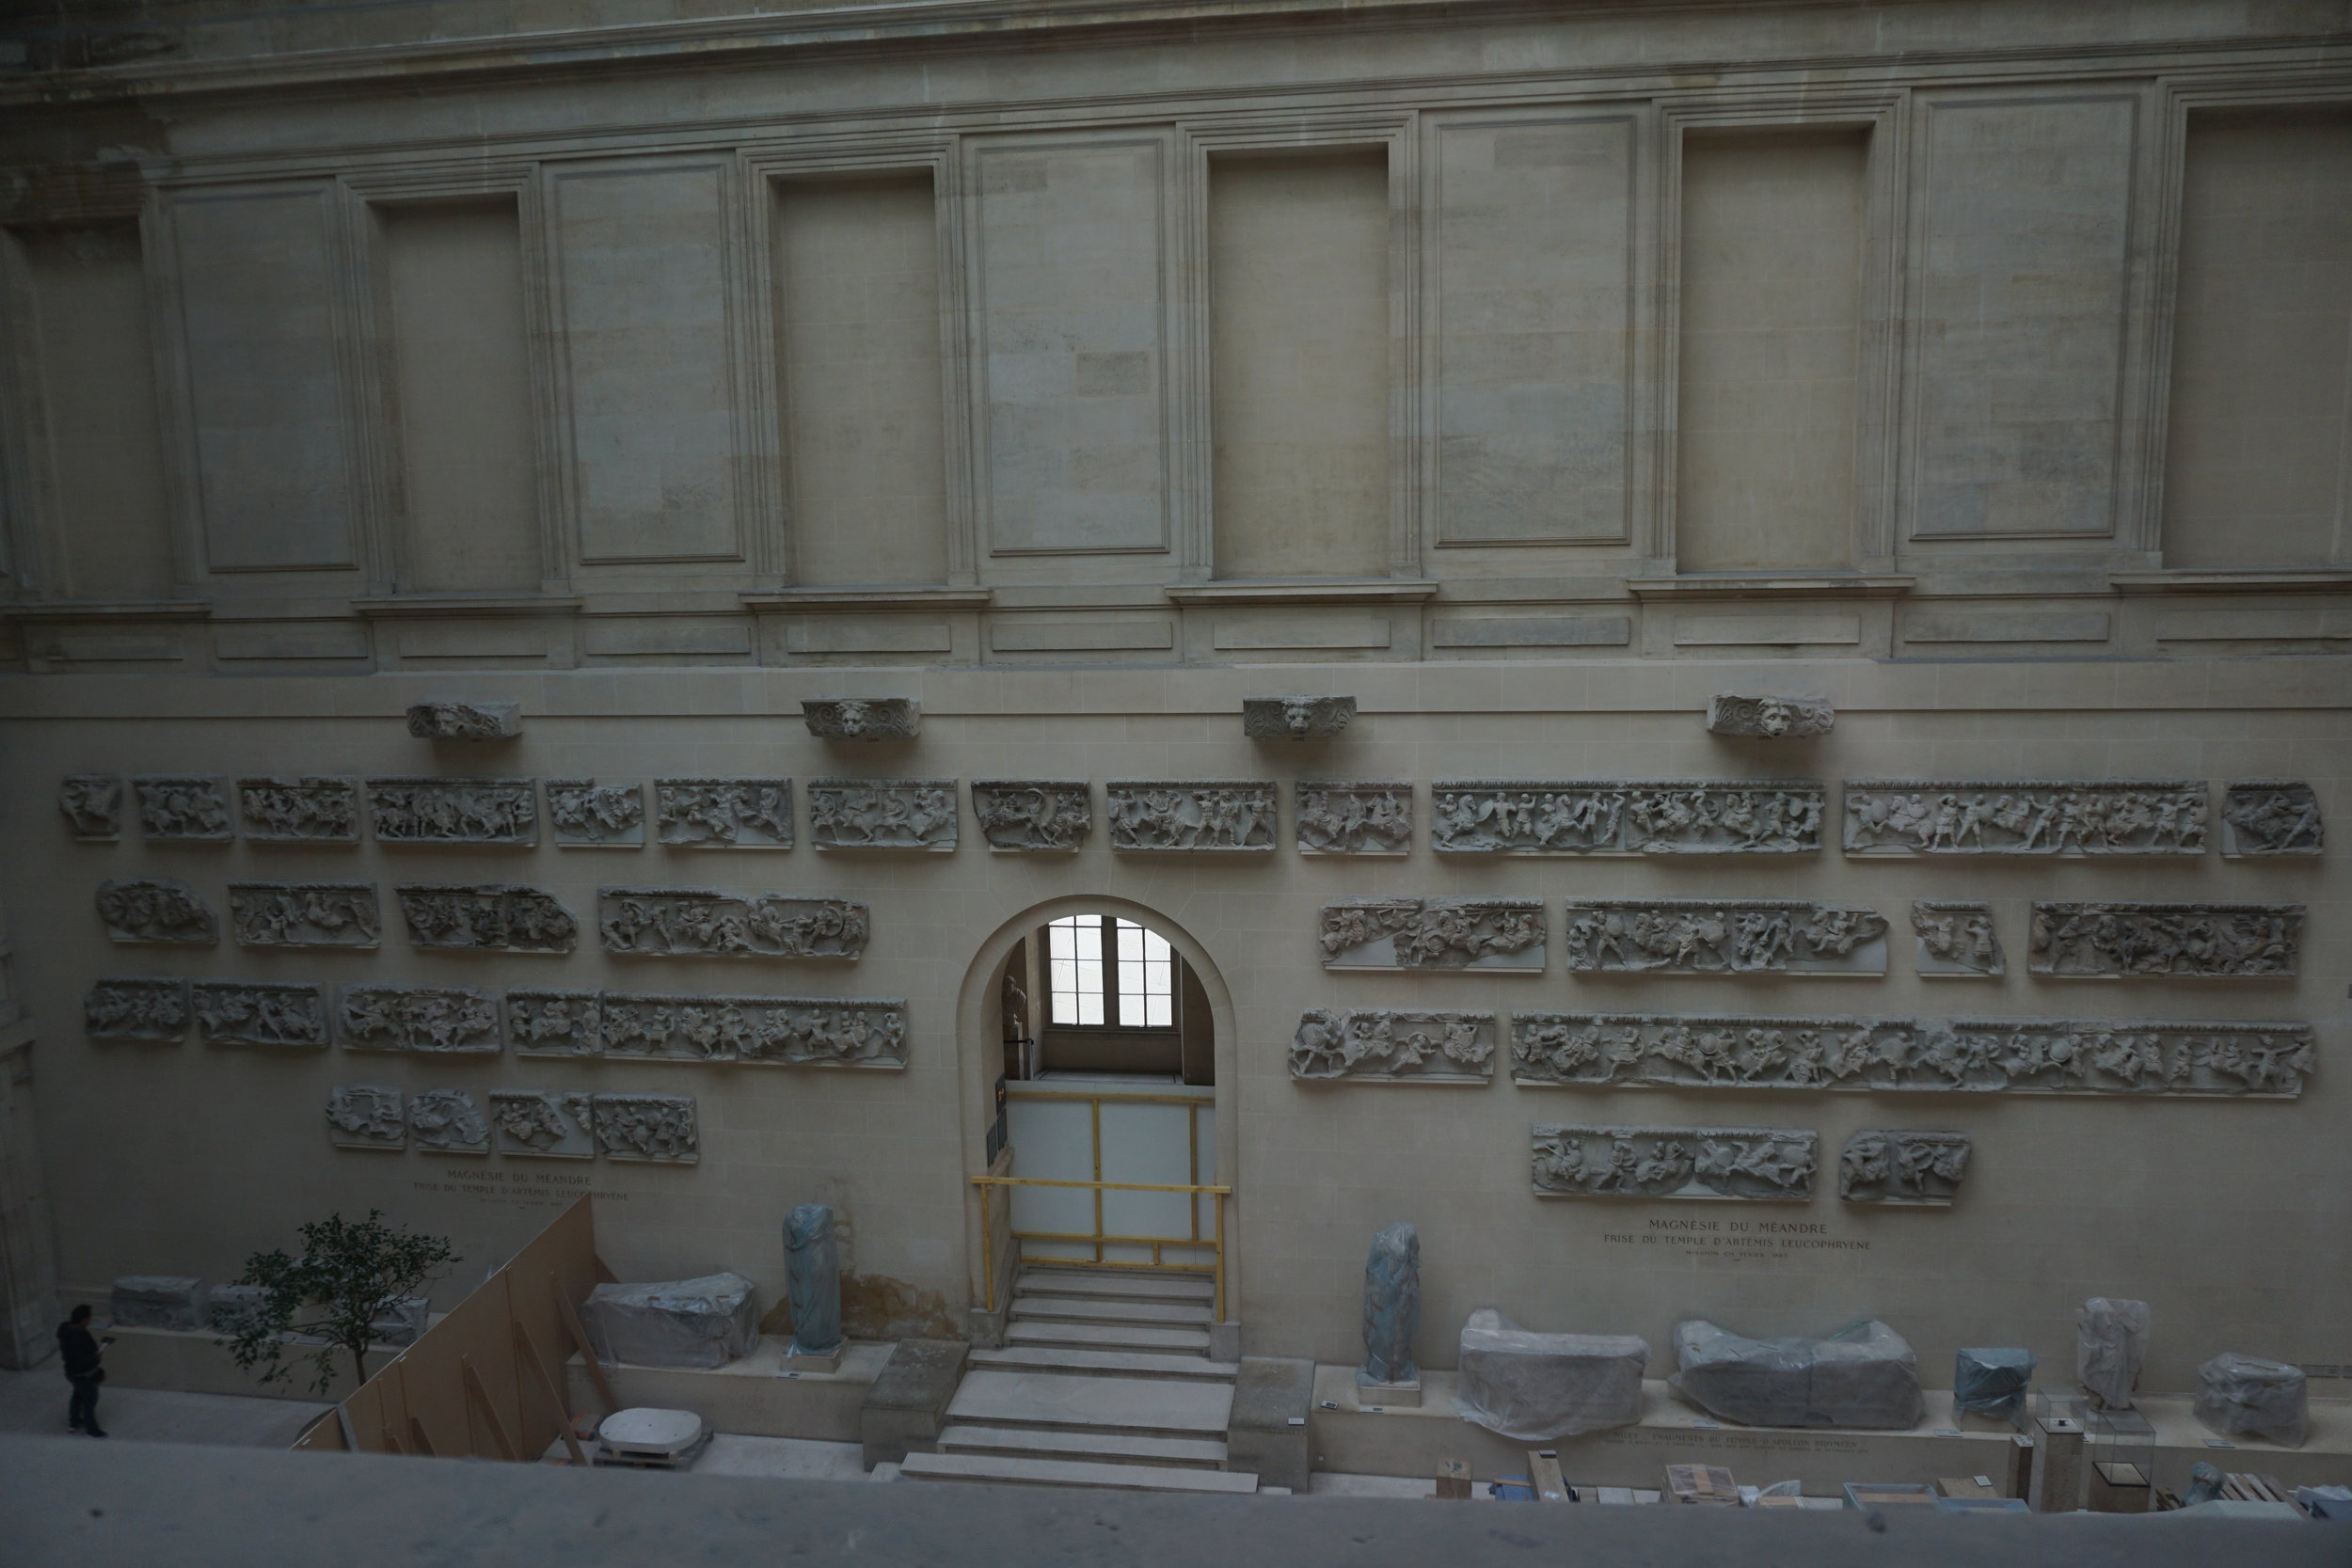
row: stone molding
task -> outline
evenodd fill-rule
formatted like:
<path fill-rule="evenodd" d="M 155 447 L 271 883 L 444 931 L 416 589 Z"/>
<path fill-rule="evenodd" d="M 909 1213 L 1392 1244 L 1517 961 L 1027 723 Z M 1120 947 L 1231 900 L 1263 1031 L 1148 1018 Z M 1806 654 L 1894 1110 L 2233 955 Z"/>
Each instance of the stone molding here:
<path fill-rule="evenodd" d="M 474 702 L 441 700 L 410 705 L 405 713 L 407 733 L 415 738 L 437 741 L 476 742 L 513 739 L 521 734 L 519 705 L 512 702 Z"/>
<path fill-rule="evenodd" d="M 973 811 L 991 850 L 1009 852 L 1056 852 L 1076 850 L 1089 835 L 1094 826 L 1090 781 L 1011 780 L 975 780 L 970 784 Z"/>
<path fill-rule="evenodd" d="M 2109 978 L 2190 977 L 2202 978 L 2293 978 L 2298 972 L 2300 936 L 2306 910 L 2303 904 L 2035 901 L 2033 905 L 2028 954 L 2029 971 L 2036 975 Z"/>
<path fill-rule="evenodd" d="M 951 854 L 959 843 L 958 781 L 954 779 L 858 779 L 822 778 L 810 781 L 808 790 L 812 844 L 819 850 L 914 850 Z"/>
<path fill-rule="evenodd" d="M 238 813 L 243 836 L 252 842 L 357 845 L 359 840 L 359 782 L 353 777 L 304 776 L 300 777 L 243 777 L 235 781 Z"/>
<path fill-rule="evenodd" d="M 1342 1080 L 1359 1083 L 1447 1083 L 1486 1085 L 1493 1077 L 1496 1016 L 1490 1012 L 1376 1009 L 1352 1010 L 1312 1009 L 1302 1015 L 1288 1055 L 1294 1080 Z"/>
<path fill-rule="evenodd" d="M 1775 899 L 1567 900 L 1563 936 L 1567 968 L 1576 972 L 1614 973 L 1884 974 L 1886 921 L 1870 907 Z"/>
<path fill-rule="evenodd" d="M 562 847 L 638 848 L 645 843 L 644 790 L 640 783 L 603 784 L 592 779 L 549 779 L 544 781 L 548 816 L 555 844 Z"/>
<path fill-rule="evenodd" d="M 1835 724 L 1835 709 L 1828 700 L 1815 697 L 1754 696 L 1717 694 L 1710 697 L 1706 725 L 1709 733 L 1726 736 L 1772 739 L 1811 738 L 1830 733 Z"/>
<path fill-rule="evenodd" d="M 535 782 L 529 778 L 493 778 L 386 777 L 366 780 L 371 832 L 377 843 L 389 845 L 462 845 L 528 847 L 537 844 L 538 818 Z"/>
<path fill-rule="evenodd" d="M 1797 854 L 1819 851 L 1826 800 L 1826 785 L 1812 780 L 1683 780 L 1649 781 L 1543 781 L 1441 780 L 1432 783 L 1431 847 L 1440 853 L 1544 855 Z"/>
<path fill-rule="evenodd" d="M 1905 1206 L 1949 1207 L 1965 1177 L 1974 1149 L 1970 1134 L 1959 1132 L 1902 1130 L 1863 1130 L 1853 1132 L 1841 1151 L 1838 1171 L 1838 1196 L 1844 1201 Z"/>
<path fill-rule="evenodd" d="M 905 698 L 841 698 L 803 700 L 801 705 L 807 733 L 827 741 L 911 741 L 919 735 L 921 712 L 918 703 Z"/>
<path fill-rule="evenodd" d="M 1788 1202 L 1810 1201 L 1818 1165 L 1820 1134 L 1809 1129 L 1535 1124 L 1532 1129 L 1532 1180 L 1534 1193 L 1545 1197 L 1612 1197 Z"/>
<path fill-rule="evenodd" d="M 1344 731 L 1357 713 L 1357 700 L 1352 696 L 1291 695 L 1244 698 L 1243 707 L 1244 734 L 1249 739 L 1324 740 L 1335 737 Z"/>
<path fill-rule="evenodd" d="M 394 888 L 412 945 L 437 950 L 529 953 L 570 953 L 579 935 L 577 918 L 545 891 L 524 884 L 397 884 Z"/>
<path fill-rule="evenodd" d="M 371 882 L 230 882 L 227 889 L 231 931 L 238 945 L 256 947 L 376 949 L 381 943 L 382 923 L 375 885 Z"/>
<path fill-rule="evenodd" d="M 1240 853 L 1271 852 L 1277 846 L 1279 785 L 1267 780 L 1144 781 L 1121 780 L 1105 784 L 1105 812 L 1114 851 Z"/>
<path fill-rule="evenodd" d="M 95 893 L 95 906 L 111 942 L 127 945 L 211 945 L 217 942 L 220 929 L 214 911 L 190 884 L 171 877 L 103 880 Z"/>
<path fill-rule="evenodd" d="M 598 889 L 598 930 L 604 950 L 617 955 L 749 958 L 856 958 L 863 953 L 870 928 L 870 912 L 865 904 L 842 899 L 801 897 L 780 894 L 736 895 L 719 889 L 605 886 Z"/>
<path fill-rule="evenodd" d="M 2208 785 L 2202 781 L 1909 781 L 1871 779 L 1845 781 L 1843 852 L 1852 856 L 1952 855 L 2080 857 L 2201 855 L 2205 847 Z"/>
<path fill-rule="evenodd" d="M 1412 849 L 1414 785 L 1409 782 L 1299 781 L 1294 787 L 1294 832 L 1296 849 L 1306 855 L 1405 856 Z"/>
<path fill-rule="evenodd" d="M 1546 906 L 1542 899 L 1462 896 L 1361 898 L 1339 901 L 1323 906 L 1318 940 L 1327 970 L 1468 970 L 1529 973 L 1542 972 L 1546 961 Z"/>
<path fill-rule="evenodd" d="M 668 779 L 655 780 L 657 832 L 660 844 L 673 847 L 720 849 L 790 849 L 794 843 L 791 779 Z"/>

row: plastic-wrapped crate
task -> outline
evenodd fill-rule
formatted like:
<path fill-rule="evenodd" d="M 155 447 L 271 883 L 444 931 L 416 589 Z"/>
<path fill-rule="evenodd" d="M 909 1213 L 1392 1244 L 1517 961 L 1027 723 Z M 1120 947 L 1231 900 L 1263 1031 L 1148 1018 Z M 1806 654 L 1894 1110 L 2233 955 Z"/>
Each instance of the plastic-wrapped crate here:
<path fill-rule="evenodd" d="M 1772 1427 L 1833 1427 L 1875 1430 L 1906 1430 L 1919 1423 L 1925 1412 L 1914 1352 L 1905 1340 L 1882 1322 L 1867 1321 L 1822 1339 L 1788 1338 L 1762 1340 L 1742 1338 L 1701 1320 L 1677 1324 L 1675 1337 L 1679 1370 L 1670 1379 L 1672 1386 L 1714 1416 L 1746 1425 Z"/>
<path fill-rule="evenodd" d="M 2199 1391 L 2192 1410 L 2199 1421 L 2219 1435 L 2255 1435 L 2293 1447 L 2301 1447 L 2308 1436 L 2308 1387 L 2306 1374 L 2298 1368 L 2272 1360 L 2225 1352 L 2203 1364 L 2199 1370 Z"/>
<path fill-rule="evenodd" d="M 724 1273 L 679 1281 L 596 1286 L 581 1307 L 582 1323 L 599 1358 L 644 1366 L 707 1370 L 719 1368 L 752 1353 L 758 1341 L 754 1283 L 739 1275 Z"/>
<path fill-rule="evenodd" d="M 1463 1418 L 1518 1441 L 1541 1441 L 1633 1424 L 1642 1415 L 1642 1383 L 1650 1351 L 1639 1337 L 1549 1334 L 1524 1330 L 1489 1307 L 1472 1312 L 1461 1331 L 1456 1399 Z"/>

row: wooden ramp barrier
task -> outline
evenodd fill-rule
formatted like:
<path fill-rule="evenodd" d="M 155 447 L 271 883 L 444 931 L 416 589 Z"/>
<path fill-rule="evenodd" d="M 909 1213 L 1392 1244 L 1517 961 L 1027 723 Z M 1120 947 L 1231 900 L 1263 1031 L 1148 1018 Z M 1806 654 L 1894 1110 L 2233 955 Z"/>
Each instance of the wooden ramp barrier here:
<path fill-rule="evenodd" d="M 564 1366 L 574 1350 L 580 1354 L 606 1414 L 619 1405 L 587 1338 L 577 1307 L 594 1285 L 612 1278 L 596 1255 L 591 1198 L 583 1196 L 563 1212 L 509 1261 L 296 1441 L 295 1450 L 394 1453 L 528 1462 L 539 1459 L 560 1438 L 572 1464 L 587 1463 L 564 1395 Z"/>

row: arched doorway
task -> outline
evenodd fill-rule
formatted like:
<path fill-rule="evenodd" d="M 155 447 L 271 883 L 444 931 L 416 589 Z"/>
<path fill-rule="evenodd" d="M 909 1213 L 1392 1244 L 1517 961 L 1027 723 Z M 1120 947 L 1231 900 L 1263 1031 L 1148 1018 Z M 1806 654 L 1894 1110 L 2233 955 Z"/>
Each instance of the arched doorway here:
<path fill-rule="evenodd" d="M 1065 896 L 1036 905 L 1002 924 L 974 954 L 959 996 L 958 1037 L 973 1336 L 984 1344 L 1000 1338 L 1012 1278 L 1025 1249 L 1034 1259 L 1101 1269 L 1196 1271 L 1215 1277 L 1216 1308 L 1211 1341 L 1220 1355 L 1238 1354 L 1238 1142 L 1233 1115 L 1237 1050 L 1232 997 L 1206 949 L 1188 930 L 1158 911 L 1115 896 Z M 1052 951 L 1104 966 L 1092 974 L 1062 976 L 1066 1024 L 1055 1025 Z M 1008 1041 L 1007 978 L 1014 979 L 1027 1005 L 1025 1040 Z"/>

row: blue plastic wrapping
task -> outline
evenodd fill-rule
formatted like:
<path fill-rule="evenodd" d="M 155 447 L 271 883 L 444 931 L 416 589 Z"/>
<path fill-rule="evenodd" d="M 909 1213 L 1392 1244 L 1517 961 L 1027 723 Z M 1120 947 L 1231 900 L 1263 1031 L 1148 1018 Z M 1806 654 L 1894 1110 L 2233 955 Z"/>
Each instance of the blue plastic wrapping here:
<path fill-rule="evenodd" d="M 1957 1352 L 1953 1386 L 1955 1406 L 1960 1410 L 2015 1422 L 2019 1418 L 2038 1361 L 2031 1352 L 2021 1348 L 1963 1348 Z"/>

